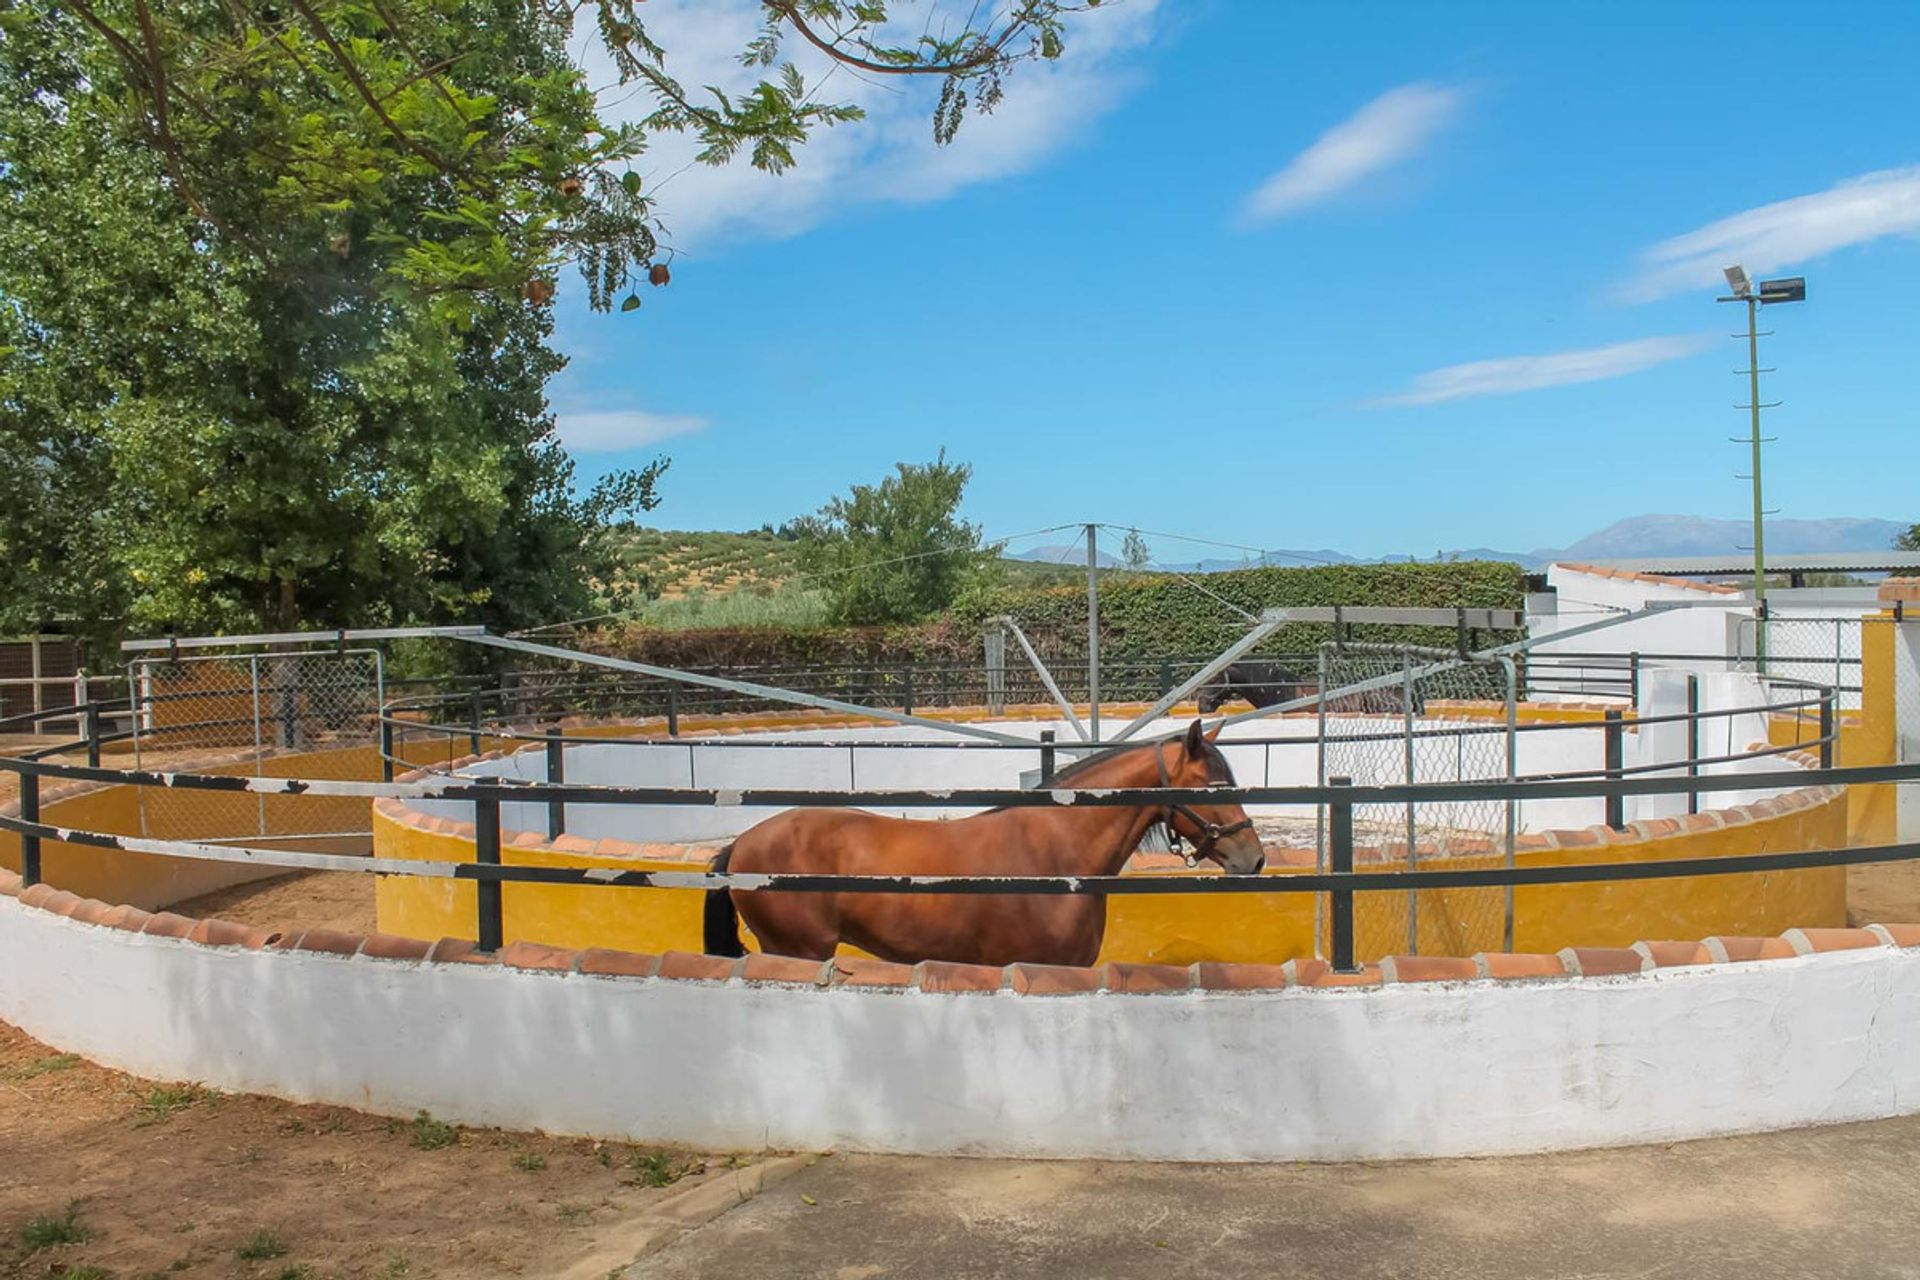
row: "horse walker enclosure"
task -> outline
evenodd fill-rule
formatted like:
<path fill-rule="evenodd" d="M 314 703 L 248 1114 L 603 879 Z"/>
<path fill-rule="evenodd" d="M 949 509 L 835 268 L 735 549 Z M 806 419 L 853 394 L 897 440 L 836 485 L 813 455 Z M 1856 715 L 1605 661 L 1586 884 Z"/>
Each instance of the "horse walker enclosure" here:
<path fill-rule="evenodd" d="M 1920 1111 L 1920 923 L 1847 927 L 1848 866 L 1920 857 L 1920 622 L 1906 619 L 1920 582 L 1893 579 L 1828 667 L 1804 656 L 1744 665 L 1720 653 L 1598 658 L 1568 641 L 1688 607 L 1679 600 L 1492 647 L 1468 637 L 1520 624 L 1491 610 L 1271 610 L 1222 653 L 1163 678 L 1152 702 L 1073 699 L 1011 619 L 991 633 L 977 690 L 908 672 L 905 697 L 886 702 L 637 663 L 460 628 L 132 642 L 125 699 L 27 713 L 0 731 L 42 735 L 0 762 L 20 793 L 0 814 L 0 1015 L 46 1043 L 139 1074 L 389 1113 L 701 1146 L 1221 1160 L 1348 1159 L 1528 1151 L 1683 1138 Z M 703 904 L 717 888 L 752 894 L 1099 895 L 1107 923 L 1094 965 L 893 963 L 844 947 L 829 959 L 703 953 Z M 709 870 L 716 853 L 771 815 L 822 806 L 942 821 L 994 808 L 1072 815 L 1125 807 L 1150 823 L 1147 837 L 1116 874 L 882 876 Z M 1335 641 L 1287 658 L 1284 696 L 1213 720 L 1231 785 L 1087 788 L 1067 771 L 1094 754 L 1182 740 L 1204 692 L 1285 623 L 1458 623 L 1455 649 Z M 378 933 L 254 929 L 168 910 L 199 893 L 304 868 L 374 876 Z M 1233 876 L 1182 857 L 1165 827 L 1194 806 L 1241 805 L 1264 849 L 1264 870 Z M 500 682 L 392 680 L 382 646 L 400 640 L 491 649 L 516 665 Z M 1007 656 L 1029 661 L 1046 702 L 1010 698 Z"/>

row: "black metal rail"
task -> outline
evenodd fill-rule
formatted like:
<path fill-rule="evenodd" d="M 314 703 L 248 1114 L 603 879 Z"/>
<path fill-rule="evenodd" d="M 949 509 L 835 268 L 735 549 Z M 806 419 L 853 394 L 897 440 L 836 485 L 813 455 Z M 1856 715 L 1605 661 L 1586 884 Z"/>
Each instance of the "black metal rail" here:
<path fill-rule="evenodd" d="M 101 768 L 100 746 L 132 737 L 134 731 L 100 732 L 101 716 L 134 709 L 127 700 L 50 709 L 1 722 L 83 719 L 87 737 L 0 760 L 0 769 L 18 774 L 21 796 L 18 816 L 0 815 L 0 827 L 21 837 L 23 880 L 39 882 L 43 842 L 289 866 L 332 866 L 381 874 L 432 875 L 479 882 L 477 938 L 489 950 L 502 942 L 501 885 L 513 883 L 830 892 L 1004 893 L 1326 893 L 1331 895 L 1333 958 L 1342 968 L 1352 966 L 1352 896 L 1355 892 L 1512 886 L 1790 870 L 1920 858 L 1920 843 L 1847 850 L 1811 850 L 1650 863 L 1412 871 L 1354 871 L 1353 811 L 1357 805 L 1603 798 L 1610 824 L 1620 826 L 1629 795 L 1686 794 L 1693 808 L 1702 793 L 1920 781 L 1920 764 L 1703 776 L 1699 766 L 1818 747 L 1828 767 L 1837 731 L 1833 689 L 1795 681 L 1773 682 L 1817 690 L 1817 696 L 1793 702 L 1646 717 L 1612 714 L 1602 723 L 1451 725 L 1433 735 L 1603 729 L 1607 744 L 1606 767 L 1599 772 L 1482 782 L 1412 783 L 1357 787 L 1338 777 L 1325 786 L 1089 789 L 1069 788 L 833 792 L 790 788 L 622 788 L 568 784 L 559 747 L 596 739 L 530 735 L 561 761 L 548 782 L 437 777 L 404 784 Z M 919 877 L 777 876 L 514 866 L 502 864 L 502 804 L 543 803 L 558 830 L 567 804 L 808 807 L 851 803 L 890 808 L 1067 805 L 1162 807 L 1172 804 L 1326 805 L 1330 816 L 1331 873 L 1289 873 L 1264 876 Z M 49 777 L 123 785 L 255 794 L 419 798 L 474 803 L 477 861 L 463 864 L 401 864 L 342 856 L 151 840 L 71 829 L 41 821 L 40 780 Z M 1737 756 L 1699 757 L 1698 722 L 1717 717 L 1806 711 L 1818 707 L 1819 738 Z M 1626 728 L 1686 721 L 1695 745 L 1686 761 L 1625 768 L 1619 745 Z M 1055 751 L 1077 746 L 1043 738 L 1035 743 L 917 743 L 884 745 L 1038 750 L 1046 779 Z M 503 732 L 480 725 L 478 712 L 451 731 L 498 739 Z M 389 707 L 379 716 L 386 748 L 393 724 L 435 729 L 398 718 Z M 473 708 L 489 692 L 469 689 L 425 701 L 459 698 Z M 701 745 L 824 746 L 814 741 L 777 744 L 702 739 Z M 1234 740 L 1245 745 L 1303 745 L 1309 738 Z M 85 748 L 89 762 L 84 767 L 47 758 Z M 1685 767 L 1685 776 L 1637 776 Z M 607 741 L 630 745 L 650 739 L 614 738 Z"/>

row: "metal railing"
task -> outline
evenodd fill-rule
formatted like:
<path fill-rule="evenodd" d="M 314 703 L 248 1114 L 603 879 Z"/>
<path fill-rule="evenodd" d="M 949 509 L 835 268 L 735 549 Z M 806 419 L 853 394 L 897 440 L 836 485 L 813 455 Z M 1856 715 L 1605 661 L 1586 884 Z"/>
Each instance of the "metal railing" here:
<path fill-rule="evenodd" d="M 478 886 L 475 935 L 485 950 L 502 945 L 501 886 L 513 882 L 622 888 L 736 889 L 741 891 L 1042 894 L 1325 893 L 1331 922 L 1330 954 L 1337 968 L 1353 968 L 1353 894 L 1366 892 L 1511 886 L 1792 870 L 1920 858 L 1920 843 L 1647 862 L 1462 869 L 1355 871 L 1354 809 L 1358 806 L 1601 798 L 1618 826 L 1627 796 L 1689 795 L 1800 788 L 1817 785 L 1920 782 L 1920 763 L 1854 768 L 1831 768 L 1836 729 L 1832 688 L 1796 702 L 1605 721 L 1606 757 L 1602 770 L 1491 781 L 1355 786 L 1340 776 L 1318 786 L 1094 789 L 1072 787 L 1072 804 L 1163 809 L 1173 804 L 1325 806 L 1330 836 L 1329 870 L 1242 877 L 1147 874 L 1076 876 L 886 876 L 638 871 L 505 865 L 501 859 L 503 804 L 545 805 L 551 816 L 574 804 L 649 806 L 954 808 L 1058 805 L 1061 794 L 1049 785 L 1051 757 L 1063 745 L 1044 740 L 1018 746 L 1042 754 L 1041 788 L 830 791 L 788 788 L 615 787 L 436 775 L 405 782 L 250 776 L 100 767 L 101 747 L 132 735 L 99 730 L 107 705 L 88 703 L 80 710 L 90 732 L 83 738 L 0 759 L 0 770 L 17 775 L 20 799 L 17 816 L 0 815 L 0 828 L 20 837 L 22 878 L 28 885 L 41 881 L 43 842 L 263 866 L 475 881 Z M 476 861 L 470 863 L 417 861 L 130 836 L 47 824 L 41 818 L 41 783 L 46 778 L 260 796 L 426 799 L 474 804 Z M 1626 728 L 1739 714 L 1800 712 L 1818 708 L 1819 737 L 1739 755 L 1626 767 L 1619 746 Z M 1823 767 L 1706 776 L 1701 766 L 1818 749 Z M 1015 749 L 1015 743 L 938 743 L 950 749 Z M 0 721 L 0 733 L 14 721 L 72 713 L 64 708 Z M 539 735 L 549 752 L 580 739 Z M 1533 724 L 1516 731 L 1541 732 L 1592 725 Z M 82 752 L 87 765 L 63 763 L 49 757 Z M 1468 724 L 1445 731 L 1476 732 Z"/>
<path fill-rule="evenodd" d="M 1920 842 L 1836 850 L 1806 850 L 1649 862 L 1386 872 L 1353 870 L 1352 810 L 1356 805 L 1674 794 L 1689 787 L 1706 792 L 1920 781 L 1920 764 L 1690 778 L 1627 778 L 1355 787 L 1338 778 L 1323 787 L 1074 789 L 1075 806 L 1161 807 L 1172 804 L 1325 804 L 1334 840 L 1330 872 L 1236 877 L 1153 874 L 1058 876 L 857 876 L 809 873 L 673 872 L 506 865 L 501 862 L 500 810 L 503 803 L 805 807 L 848 803 L 844 793 L 786 789 L 616 788 L 565 784 L 480 782 L 440 779 L 417 783 L 375 783 L 110 770 L 17 758 L 0 758 L 0 766 L 21 779 L 19 816 L 0 815 L 0 827 L 21 837 L 24 881 L 38 883 L 42 842 L 261 865 L 474 881 L 487 888 L 479 895 L 475 932 L 484 950 L 502 943 L 500 885 L 519 883 L 627 888 L 734 889 L 752 892 L 852 892 L 938 894 L 1324 893 L 1330 896 L 1333 959 L 1339 968 L 1352 969 L 1351 895 L 1362 892 L 1576 883 L 1793 870 L 1920 858 Z M 472 863 L 429 862 L 165 841 L 46 825 L 39 816 L 39 783 L 44 777 L 265 794 L 416 798 L 475 803 L 477 860 Z M 980 789 L 954 792 L 907 790 L 863 793 L 859 801 L 891 807 L 1010 807 L 1059 804 L 1053 790 Z"/>

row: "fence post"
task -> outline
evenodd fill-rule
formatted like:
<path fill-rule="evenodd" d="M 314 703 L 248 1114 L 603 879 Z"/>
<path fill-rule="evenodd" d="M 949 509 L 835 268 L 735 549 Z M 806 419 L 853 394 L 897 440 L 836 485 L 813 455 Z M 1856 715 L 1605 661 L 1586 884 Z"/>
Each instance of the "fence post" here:
<path fill-rule="evenodd" d="M 393 724 L 390 714 L 386 708 L 381 707 L 379 724 L 379 748 L 381 759 L 382 778 L 386 783 L 394 780 L 394 749 L 395 745 Z"/>
<path fill-rule="evenodd" d="M 89 699 L 84 703 L 84 731 L 87 744 L 87 755 L 89 767 L 99 768 L 101 758 L 100 725 L 99 707 L 96 701 Z"/>
<path fill-rule="evenodd" d="M 1637 710 L 1639 702 L 1641 685 L 1641 655 L 1636 651 L 1629 654 L 1629 688 L 1630 702 Z"/>
<path fill-rule="evenodd" d="M 485 879 L 477 881 L 477 948 L 483 952 L 496 952 L 502 947 L 503 938 L 501 884 L 498 880 Z M 500 804 L 497 799 L 480 799 L 475 801 L 475 828 L 476 862 L 481 865 L 498 866 L 501 861 L 501 819 Z"/>
<path fill-rule="evenodd" d="M 1697 675 L 1689 674 L 1687 678 L 1687 735 L 1688 739 L 1687 756 L 1688 761 L 1687 770 L 1689 778 L 1697 778 L 1700 773 L 1699 687 Z M 1687 811 L 1690 815 L 1699 813 L 1699 791 L 1690 787 L 1687 794 Z"/>
<path fill-rule="evenodd" d="M 1335 889 L 1330 894 L 1331 957 L 1333 970 L 1337 972 L 1354 972 L 1353 895 L 1351 889 Z M 1341 798 L 1329 803 L 1330 871 L 1338 876 L 1353 872 L 1354 849 L 1353 826 L 1353 807 L 1351 801 Z M 1347 776 L 1328 778 L 1328 785 L 1337 788 L 1350 787 L 1352 779 Z"/>
<path fill-rule="evenodd" d="M 903 668 L 903 713 L 912 714 L 914 710 L 914 666 L 910 663 Z"/>
<path fill-rule="evenodd" d="M 667 686 L 667 728 L 669 737 L 679 737 L 679 727 L 678 688 L 677 682 L 670 681 Z"/>
<path fill-rule="evenodd" d="M 1834 764 L 1834 754 L 1836 726 L 1835 705 L 1835 689 L 1827 688 L 1821 691 L 1819 714 L 1820 736 L 1820 764 L 1822 769 L 1831 769 Z"/>
<path fill-rule="evenodd" d="M 482 700 L 480 692 L 476 691 L 469 694 L 470 753 L 477 756 L 482 753 Z"/>
<path fill-rule="evenodd" d="M 1049 729 L 1040 731 L 1040 784 L 1044 786 L 1051 783 L 1055 772 L 1055 749 L 1056 731 Z"/>
<path fill-rule="evenodd" d="M 999 715 L 1004 711 L 1006 674 L 1005 659 L 1005 630 L 997 624 L 989 627 L 984 634 L 986 677 L 985 701 L 989 715 Z"/>
<path fill-rule="evenodd" d="M 21 880 L 23 889 L 41 881 L 41 837 L 36 834 L 22 832 L 19 837 L 21 850 Z M 22 771 L 18 776 L 20 790 L 19 813 L 22 821 L 37 824 L 40 820 L 39 775 Z"/>
<path fill-rule="evenodd" d="M 1410 786 L 1417 781 L 1415 722 L 1414 718 L 1415 694 L 1411 654 L 1403 652 L 1401 656 L 1402 667 L 1403 735 L 1405 780 Z M 1415 803 L 1410 799 L 1405 806 L 1405 833 L 1407 849 L 1407 870 L 1417 872 L 1417 816 Z M 1408 914 L 1407 950 L 1409 955 L 1418 955 L 1418 893 L 1409 889 L 1407 898 Z"/>
<path fill-rule="evenodd" d="M 282 745 L 289 750 L 298 750 L 301 746 L 298 707 L 299 669 L 297 659 L 284 659 L 274 664 L 276 689 L 279 695 Z"/>
<path fill-rule="evenodd" d="M 1160 663 L 1159 689 L 1158 696 L 1163 697 L 1173 689 L 1174 683 L 1170 659 L 1163 658 Z"/>
<path fill-rule="evenodd" d="M 1618 709 L 1608 709 L 1605 713 L 1605 770 L 1609 782 L 1621 779 L 1624 757 L 1624 734 L 1623 713 Z M 1623 830 L 1625 826 L 1624 815 L 1624 796 L 1615 790 L 1605 796 L 1605 825 L 1614 830 Z"/>
<path fill-rule="evenodd" d="M 565 783 L 565 769 L 563 739 L 560 726 L 556 724 L 550 728 L 545 741 L 546 781 L 550 786 Z M 548 800 L 548 832 L 549 840 L 565 833 L 565 801 Z"/>

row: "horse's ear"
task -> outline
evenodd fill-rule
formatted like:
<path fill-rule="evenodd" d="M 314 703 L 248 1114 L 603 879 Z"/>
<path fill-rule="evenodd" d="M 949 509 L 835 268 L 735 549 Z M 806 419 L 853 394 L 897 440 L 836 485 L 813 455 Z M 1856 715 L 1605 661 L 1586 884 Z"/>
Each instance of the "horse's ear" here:
<path fill-rule="evenodd" d="M 1215 724 L 1211 730 L 1206 731 L 1204 735 L 1205 741 L 1212 743 L 1217 742 L 1226 722 L 1224 719 Z"/>
<path fill-rule="evenodd" d="M 1191 759 L 1200 758 L 1204 753 L 1204 744 L 1206 740 L 1203 721 L 1196 718 L 1190 725 L 1185 737 L 1183 747 L 1185 755 Z"/>

